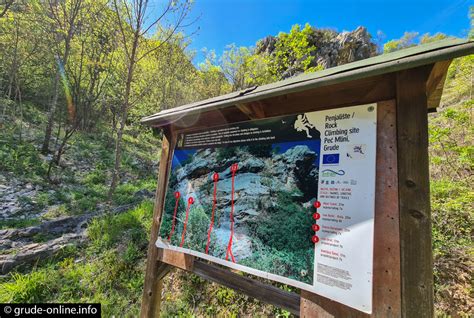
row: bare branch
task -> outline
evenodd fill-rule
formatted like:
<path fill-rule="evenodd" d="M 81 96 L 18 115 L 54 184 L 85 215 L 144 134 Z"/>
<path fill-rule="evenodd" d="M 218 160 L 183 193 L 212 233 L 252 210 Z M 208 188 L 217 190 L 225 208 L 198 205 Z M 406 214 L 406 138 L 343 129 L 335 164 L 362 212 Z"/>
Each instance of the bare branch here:
<path fill-rule="evenodd" d="M 151 28 L 160 22 L 167 13 L 171 10 L 172 4 L 172 0 L 169 0 L 166 8 L 161 15 L 142 32 L 141 31 L 141 36 L 145 35 Z"/>
<path fill-rule="evenodd" d="M 151 53 L 161 48 L 163 44 L 168 42 L 176 32 L 178 28 L 182 28 L 182 23 L 187 15 L 188 13 L 189 6 L 184 4 L 180 14 L 180 15 L 175 25 L 171 30 L 171 31 L 161 43 L 157 46 L 152 48 L 144 53 L 139 57 L 137 58 L 137 62 L 139 62 L 140 61 Z"/>
<path fill-rule="evenodd" d="M 125 48 L 125 52 L 128 59 L 129 60 L 131 59 L 127 43 L 125 31 L 123 28 L 123 22 L 119 12 L 119 9 L 117 4 L 117 0 L 114 0 L 114 4 L 116 16 L 117 16 L 117 20 L 122 38 L 122 42 L 123 42 Z M 127 4 L 124 4 L 127 8 L 128 10 L 128 8 Z"/>

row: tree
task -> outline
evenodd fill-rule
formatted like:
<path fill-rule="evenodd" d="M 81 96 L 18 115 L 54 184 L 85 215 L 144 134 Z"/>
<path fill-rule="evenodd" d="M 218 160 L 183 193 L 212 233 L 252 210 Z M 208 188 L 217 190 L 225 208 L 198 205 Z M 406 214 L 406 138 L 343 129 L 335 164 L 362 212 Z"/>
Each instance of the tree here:
<path fill-rule="evenodd" d="M 71 43 L 77 29 L 79 14 L 83 4 L 83 0 L 67 0 L 63 1 L 55 0 L 48 0 L 46 9 L 49 20 L 51 32 L 55 39 L 54 43 L 56 44 L 52 51 L 57 64 L 55 75 L 53 82 L 53 94 L 47 117 L 47 123 L 45 131 L 45 135 L 41 151 L 44 155 L 49 152 L 49 145 L 51 138 L 54 121 L 54 117 L 58 101 L 61 77 L 66 78 L 64 71 L 64 67 L 67 63 L 71 52 Z"/>
<path fill-rule="evenodd" d="M 431 37 L 430 33 L 426 33 L 422 35 L 420 39 L 420 44 L 424 44 L 438 41 L 443 40 L 448 38 L 448 36 L 442 33 L 437 33 L 432 36 Z"/>
<path fill-rule="evenodd" d="M 204 63 L 199 64 L 199 68 L 196 74 L 196 79 L 194 80 L 194 84 L 197 97 L 195 99 L 201 100 L 225 94 L 231 92 L 231 86 L 225 76 L 220 67 L 220 66 L 214 64 L 211 59 L 207 58 Z"/>
<path fill-rule="evenodd" d="M 12 5 L 14 4 L 15 0 L 4 0 L 0 2 L 0 18 L 1 18 L 6 15 L 6 14 Z"/>
<path fill-rule="evenodd" d="M 75 132 L 80 128 L 90 128 L 89 121 L 94 112 L 93 107 L 102 93 L 108 78 L 106 71 L 111 72 L 112 64 L 112 55 L 114 48 L 114 30 L 109 28 L 111 20 L 111 12 L 107 6 L 107 1 L 98 1 L 84 0 L 83 6 L 79 13 L 78 21 L 80 21 L 76 29 L 76 41 L 71 42 L 71 49 L 73 53 L 69 58 L 71 63 L 67 63 L 61 71 L 62 84 L 66 92 L 67 116 L 65 116 L 64 134 L 54 157 L 50 162 L 48 173 L 49 180 L 53 163 L 58 165 L 65 150 L 66 145 Z"/>
<path fill-rule="evenodd" d="M 227 46 L 221 58 L 221 64 L 222 71 L 226 77 L 232 85 L 232 90 L 234 91 L 248 87 L 247 75 L 250 71 L 250 68 L 248 62 L 253 53 L 251 49 L 247 47 L 237 47 L 233 44 Z"/>
<path fill-rule="evenodd" d="M 309 38 L 312 33 L 312 27 L 307 23 L 302 30 L 300 25 L 296 24 L 295 23 L 289 33 L 280 32 L 277 38 L 274 51 L 269 59 L 270 71 L 279 79 L 287 78 L 292 76 L 299 72 L 306 72 L 316 70 L 316 68 L 311 67 L 316 49 L 316 47 L 309 44 Z"/>
<path fill-rule="evenodd" d="M 119 39 L 124 58 L 124 84 L 119 112 L 119 124 L 116 135 L 115 150 L 115 160 L 108 197 L 111 199 L 119 181 L 119 176 L 121 164 L 122 146 L 122 140 L 130 109 L 138 99 L 133 99 L 133 87 L 136 77 L 136 71 L 142 61 L 152 53 L 160 49 L 172 39 L 173 35 L 181 28 L 185 26 L 184 22 L 190 9 L 191 4 L 191 0 L 176 1 L 170 0 L 166 3 L 160 15 L 155 19 L 151 21 L 146 19 L 149 6 L 149 0 L 136 0 L 129 2 L 125 0 L 114 0 L 113 5 L 119 32 Z M 154 27 L 158 27 L 157 35 L 161 38 L 154 41 L 149 41 L 147 37 L 149 33 Z M 166 28 L 160 24 L 169 18 L 174 20 L 171 26 Z M 149 91 L 146 88 L 136 94 L 140 96 Z"/>
<path fill-rule="evenodd" d="M 420 33 L 416 32 L 405 32 L 403 36 L 399 39 L 395 40 L 392 40 L 384 44 L 383 51 L 383 53 L 388 53 L 392 52 L 406 48 L 416 46 L 416 39 Z"/>

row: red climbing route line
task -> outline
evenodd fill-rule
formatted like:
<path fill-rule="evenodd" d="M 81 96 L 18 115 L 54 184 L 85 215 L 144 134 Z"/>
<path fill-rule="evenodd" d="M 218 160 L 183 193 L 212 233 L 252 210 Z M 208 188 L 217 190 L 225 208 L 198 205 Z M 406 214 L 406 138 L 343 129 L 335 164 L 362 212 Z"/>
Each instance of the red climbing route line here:
<path fill-rule="evenodd" d="M 226 260 L 228 260 L 230 254 L 233 263 L 234 262 L 235 264 L 235 259 L 233 254 L 232 251 L 232 246 L 234 231 L 234 218 L 233 214 L 234 210 L 234 193 L 235 189 L 234 188 L 235 174 L 238 168 L 238 165 L 239 164 L 235 163 L 231 165 L 232 179 L 231 201 L 230 222 L 231 222 L 230 229 L 230 236 L 226 254 Z"/>
<path fill-rule="evenodd" d="M 214 186 L 213 199 L 213 204 L 212 209 L 210 226 L 208 231 L 207 242 L 205 253 L 208 254 L 210 242 L 211 234 L 214 223 L 215 210 L 216 206 L 217 198 L 216 196 L 217 192 L 217 183 L 219 179 L 219 176 L 217 172 L 213 175 Z"/>
<path fill-rule="evenodd" d="M 170 242 L 175 229 L 176 217 L 179 200 L 180 196 L 180 192 L 176 191 L 174 195 L 176 201 L 174 211 L 172 222 L 172 227 L 168 237 L 168 241 Z"/>
<path fill-rule="evenodd" d="M 185 236 L 188 219 L 190 207 L 194 202 L 194 200 L 191 196 L 190 198 L 189 196 L 188 203 L 186 210 L 185 222 L 184 222 L 182 235 L 180 247 L 183 247 L 185 239 Z"/>

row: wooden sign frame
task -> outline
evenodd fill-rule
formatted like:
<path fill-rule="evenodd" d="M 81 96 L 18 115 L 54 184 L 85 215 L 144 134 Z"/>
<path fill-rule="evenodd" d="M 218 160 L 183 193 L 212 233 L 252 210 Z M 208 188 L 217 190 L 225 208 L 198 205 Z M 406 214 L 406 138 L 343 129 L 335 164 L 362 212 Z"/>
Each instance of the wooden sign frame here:
<path fill-rule="evenodd" d="M 159 317 L 162 286 L 162 280 L 171 269 L 178 268 L 195 274 L 207 280 L 218 283 L 270 304 L 283 308 L 294 314 L 306 317 L 433 317 L 433 288 L 428 159 L 427 110 L 429 104 L 439 103 L 440 94 L 450 60 L 404 70 L 378 75 L 239 104 L 223 109 L 211 110 L 194 118 L 192 127 L 178 121 L 163 127 L 162 151 L 158 174 L 158 180 L 141 311 L 141 317 Z M 207 128 L 211 121 L 215 125 L 253 119 L 257 119 L 318 110 L 374 103 L 378 104 L 377 119 L 377 133 L 375 223 L 373 271 L 373 305 L 372 314 L 367 314 L 313 293 L 302 291 L 298 294 L 285 291 L 247 276 L 238 275 L 232 271 L 184 253 L 161 249 L 155 246 L 163 210 L 168 178 L 171 169 L 172 151 L 176 142 L 177 134 L 190 129 Z"/>

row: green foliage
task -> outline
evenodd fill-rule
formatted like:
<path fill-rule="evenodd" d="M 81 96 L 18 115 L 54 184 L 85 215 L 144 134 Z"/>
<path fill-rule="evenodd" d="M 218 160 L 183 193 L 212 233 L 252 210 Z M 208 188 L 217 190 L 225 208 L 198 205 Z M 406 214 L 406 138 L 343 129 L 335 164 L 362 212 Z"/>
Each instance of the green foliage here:
<path fill-rule="evenodd" d="M 254 221 L 250 222 L 249 227 L 253 231 L 256 238 L 252 243 L 253 255 L 249 258 L 244 260 L 242 263 L 267 272 L 270 268 L 273 273 L 310 283 L 312 279 L 313 258 L 314 252 L 314 246 L 311 240 L 311 228 L 312 222 L 311 211 L 306 211 L 299 203 L 294 200 L 296 193 L 286 192 L 279 192 L 277 195 L 277 204 L 265 213 L 261 213 Z M 285 219 L 285 223 L 280 221 Z"/>
<path fill-rule="evenodd" d="M 209 227 L 210 221 L 209 217 L 204 210 L 203 206 L 193 205 L 190 209 L 187 227 L 185 235 L 185 242 L 184 247 L 199 251 L 204 251 L 207 243 L 207 232 Z"/>
<path fill-rule="evenodd" d="M 448 38 L 449 37 L 442 33 L 440 33 L 438 32 L 432 36 L 428 33 L 422 35 L 420 39 L 420 44 L 424 44 L 438 41 L 443 40 Z"/>
<path fill-rule="evenodd" d="M 115 216 L 113 215 L 109 215 L 102 218 L 93 220 L 88 227 L 88 236 L 91 240 L 92 244 L 98 248 L 109 248 L 115 244 L 122 241 L 126 236 L 127 242 L 139 246 L 146 245 L 152 217 L 153 213 L 153 204 L 146 200 L 134 209 L 126 213 Z"/>
<path fill-rule="evenodd" d="M 217 148 L 216 151 L 217 152 L 216 159 L 219 162 L 223 162 L 232 158 L 237 154 L 237 151 L 238 147 L 220 147 L 222 148 Z"/>
<path fill-rule="evenodd" d="M 453 60 L 449 69 L 441 102 L 441 106 L 438 113 L 430 115 L 429 126 L 432 222 L 434 262 L 435 294 L 435 308 L 439 316 L 455 316 L 468 317 L 473 305 L 471 296 L 473 292 L 472 277 L 465 270 L 474 266 L 474 262 L 471 236 L 474 223 L 474 215 L 472 203 L 474 199 L 473 182 L 474 156 L 473 141 L 474 131 L 472 123 L 472 72 L 474 65 L 473 55 Z"/>
<path fill-rule="evenodd" d="M 0 301 L 3 303 L 22 302 L 20 303 L 31 302 L 41 302 L 46 297 L 51 294 L 51 286 L 49 283 L 51 278 L 46 271 L 33 271 L 32 273 L 25 275 L 17 273 L 13 273 L 11 277 L 11 281 L 3 283 L 0 283 Z"/>
<path fill-rule="evenodd" d="M 469 247 L 471 243 L 471 238 L 472 224 L 474 224 L 474 214 L 472 210 L 472 202 L 474 202 L 474 192 L 471 185 L 461 181 L 456 181 L 445 179 L 435 180 L 431 183 L 432 206 L 433 234 L 433 243 L 436 254 L 446 254 L 453 248 L 462 246 Z"/>
<path fill-rule="evenodd" d="M 164 211 L 162 221 L 160 228 L 160 236 L 167 239 L 171 231 L 174 212 L 176 202 L 174 198 L 174 186 L 171 181 L 168 190 L 166 195 Z M 182 211 L 186 210 L 186 205 L 182 197 L 179 199 L 177 211 L 181 214 L 177 214 L 177 217 L 182 215 Z M 174 244 L 179 244 L 180 240 L 177 238 L 177 234 L 179 221 L 177 218 L 175 225 L 175 230 L 173 240 Z M 172 175 L 171 180 L 175 180 Z"/>
<path fill-rule="evenodd" d="M 256 236 L 266 245 L 277 250 L 303 250 L 312 247 L 311 236 L 311 227 L 312 223 L 311 212 L 303 208 L 300 203 L 294 201 L 294 193 L 288 192 L 279 192 L 277 195 L 277 204 L 266 213 L 261 213 L 253 225 Z M 286 235 L 280 235 L 276 233 L 283 233 Z M 285 220 L 285 222 L 280 221 Z"/>
<path fill-rule="evenodd" d="M 7 172 L 12 172 L 16 175 L 22 176 L 32 181 L 40 182 L 46 174 L 47 166 L 47 162 L 41 158 L 33 143 L 27 142 L 17 142 L 14 138 L 0 141 L 0 171 Z"/>
<path fill-rule="evenodd" d="M 91 243 L 78 253 L 78 251 L 60 261 L 54 260 L 26 273 L 14 273 L 0 278 L 0 302 L 8 303 L 13 302 L 101 302 L 104 316 L 108 317 L 137 316 L 142 293 L 144 270 L 144 257 L 149 238 L 153 206 L 151 202 L 145 201 L 137 207 L 120 215 L 109 215 L 93 220 L 88 229 L 88 233 Z"/>
<path fill-rule="evenodd" d="M 405 32 L 403 36 L 400 39 L 388 41 L 388 42 L 384 44 L 383 51 L 383 53 L 389 53 L 400 50 L 402 49 L 411 47 L 416 46 L 416 39 L 420 33 L 416 32 Z"/>
<path fill-rule="evenodd" d="M 252 55 L 251 49 L 244 47 L 236 47 L 235 44 L 232 44 L 227 46 L 221 58 L 221 67 L 224 74 L 233 85 L 232 89 L 233 91 L 244 88 L 248 86 L 247 82 L 247 78 L 250 70 L 250 66 L 248 61 Z"/>
<path fill-rule="evenodd" d="M 13 228 L 22 228 L 26 227 L 33 226 L 40 224 L 40 220 L 36 218 L 30 218 L 26 219 L 8 219 L 4 220 L 4 219 L 0 220 L 0 230 L 8 229 Z"/>
<path fill-rule="evenodd" d="M 296 24 L 292 26 L 292 27 L 289 33 L 280 32 L 278 35 L 275 47 L 275 51 L 272 55 L 269 64 L 271 73 L 281 78 L 282 75 L 288 70 L 296 65 L 296 69 L 300 71 L 311 71 L 310 66 L 314 58 L 314 54 L 317 48 L 309 45 L 309 38 L 312 34 L 312 27 L 307 23 L 302 30 L 300 25 Z"/>
<path fill-rule="evenodd" d="M 246 147 L 247 151 L 254 156 L 258 157 L 267 158 L 272 156 L 272 144 L 253 144 Z"/>

